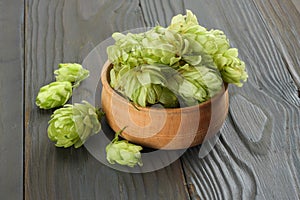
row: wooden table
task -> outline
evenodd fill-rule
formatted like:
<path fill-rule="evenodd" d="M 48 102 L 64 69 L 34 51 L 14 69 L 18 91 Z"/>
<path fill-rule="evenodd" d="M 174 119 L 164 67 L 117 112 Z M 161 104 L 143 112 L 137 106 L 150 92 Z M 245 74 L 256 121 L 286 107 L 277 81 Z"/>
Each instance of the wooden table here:
<path fill-rule="evenodd" d="M 0 162 L 0 199 L 88 199 L 181 199 L 300 199 L 300 194 L 300 78 L 300 2 L 296 0 L 220 0 L 186 1 L 156 0 L 149 1 L 83 0 L 2 0 L 0 4 L 0 39 L 1 43 L 0 56 Z M 54 80 L 53 72 L 61 62 L 81 62 L 95 46 L 115 32 L 141 27 L 149 27 L 158 24 L 166 26 L 174 14 L 185 13 L 186 8 L 192 10 L 197 16 L 201 24 L 209 29 L 214 28 L 223 30 L 230 40 L 232 46 L 239 49 L 240 57 L 245 61 L 249 75 L 248 81 L 241 89 L 230 85 L 230 110 L 219 139 L 213 150 L 203 159 L 198 158 L 199 147 L 188 149 L 180 158 L 170 165 L 157 171 L 140 174 L 133 174 L 117 171 L 102 164 L 89 154 L 85 147 L 78 149 L 70 148 L 66 149 L 56 148 L 46 135 L 47 123 L 52 111 L 42 111 L 35 106 L 35 98 L 40 87 Z"/>

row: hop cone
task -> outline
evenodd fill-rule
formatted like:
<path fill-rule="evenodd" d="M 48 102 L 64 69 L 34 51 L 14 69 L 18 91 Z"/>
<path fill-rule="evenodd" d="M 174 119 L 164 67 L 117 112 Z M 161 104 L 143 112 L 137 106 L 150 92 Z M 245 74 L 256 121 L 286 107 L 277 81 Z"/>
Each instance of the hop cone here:
<path fill-rule="evenodd" d="M 241 87 L 246 80 L 248 76 L 245 70 L 245 63 L 241 61 L 238 55 L 237 49 L 230 47 L 229 41 L 223 31 L 217 30 L 212 30 L 208 31 L 203 27 L 199 25 L 196 17 L 191 11 L 187 10 L 187 14 L 183 16 L 184 15 L 178 15 L 173 18 L 170 25 L 168 29 L 176 32 L 181 34 L 183 39 L 188 41 L 189 46 L 187 55 L 183 56 L 183 59 L 190 64 L 197 65 L 195 55 L 199 54 L 199 52 L 205 53 L 206 60 L 208 60 L 207 55 L 212 58 L 216 66 L 220 72 L 222 77 L 223 81 L 234 84 Z M 204 59 L 203 55 L 201 55 L 202 60 Z"/>
<path fill-rule="evenodd" d="M 107 159 L 110 164 L 114 164 L 117 163 L 121 165 L 126 165 L 130 167 L 133 167 L 137 164 L 141 166 L 142 166 L 141 154 L 140 152 L 142 149 L 142 147 L 137 145 L 132 144 L 125 140 L 121 140 L 121 141 L 118 140 L 118 136 L 122 131 L 118 132 L 117 132 L 115 137 L 111 143 L 107 145 L 106 150 L 107 155 Z"/>
<path fill-rule="evenodd" d="M 80 82 L 89 76 L 89 71 L 83 68 L 80 64 L 74 63 L 62 63 L 64 64 L 59 64 L 59 69 L 54 71 L 54 74 L 56 74 L 56 81 L 68 81 L 72 83 L 74 83 L 74 87 L 75 87 L 79 86 Z"/>
<path fill-rule="evenodd" d="M 202 29 L 199 29 L 199 27 L 198 21 L 196 16 L 189 10 L 187 10 L 186 15 L 179 14 L 173 17 L 171 21 L 171 23 L 168 28 L 169 30 L 173 30 L 177 32 L 182 34 L 197 30 L 203 32 L 207 30 L 203 27 L 200 27 Z"/>
<path fill-rule="evenodd" d="M 151 64 L 156 64 L 158 63 L 171 66 L 175 64 L 180 61 L 181 57 L 185 44 L 180 34 L 174 33 L 176 32 L 171 31 L 159 26 L 158 26 L 145 33 L 144 36 L 145 37 L 142 41 L 142 49 L 141 55 L 144 60 L 144 63 Z"/>
<path fill-rule="evenodd" d="M 136 104 L 140 106 L 144 107 L 158 103 L 162 104 L 166 107 L 174 107 L 178 106 L 178 102 L 177 98 L 173 92 L 169 90 L 165 87 L 167 83 L 167 77 L 172 75 L 175 70 L 168 66 L 164 65 L 154 66 L 156 65 L 142 65 L 129 70 L 117 78 L 117 82 L 114 88 L 120 92 L 127 97 Z"/>
<path fill-rule="evenodd" d="M 162 27 L 158 26 L 151 30 L 144 33 L 137 34 L 133 34 L 129 33 L 126 35 L 119 33 L 115 33 L 111 36 L 115 39 L 115 44 L 108 47 L 107 50 L 108 58 L 114 65 L 114 69 L 117 73 L 124 68 L 133 68 L 145 64 L 155 64 L 159 63 L 171 66 L 179 61 L 183 50 L 185 45 L 180 35 L 174 32 L 175 31 L 170 31 Z"/>
<path fill-rule="evenodd" d="M 103 113 L 98 111 L 91 105 L 87 102 L 83 101 L 82 104 L 75 103 L 74 105 L 66 105 L 62 108 L 58 109 L 53 113 L 49 122 L 48 131 L 48 136 L 52 141 L 56 142 L 56 147 L 63 147 L 67 148 L 73 145 L 76 148 L 80 147 L 89 137 L 95 134 L 100 131 L 101 127 L 99 120 Z"/>
<path fill-rule="evenodd" d="M 43 109 L 49 109 L 61 106 L 65 104 L 71 96 L 72 94 L 72 85 L 71 83 L 67 81 L 62 81 L 64 82 L 53 82 L 47 85 L 42 87 L 39 92 L 36 99 L 36 105 Z"/>
<path fill-rule="evenodd" d="M 144 61 L 141 57 L 141 49 L 142 51 L 141 45 L 142 39 L 145 37 L 141 34 L 135 34 L 129 33 L 126 35 L 117 32 L 112 35 L 115 41 L 116 41 L 114 45 L 109 46 L 107 49 L 108 59 L 114 64 L 114 68 L 117 72 L 118 71 L 124 67 L 128 67 L 130 68 L 141 65 Z"/>
<path fill-rule="evenodd" d="M 238 50 L 235 48 L 229 48 L 225 53 L 215 56 L 216 64 L 222 67 L 218 67 L 222 75 L 222 77 L 225 82 L 234 84 L 240 87 L 243 85 L 242 81 L 244 82 L 247 80 L 248 76 L 245 70 L 245 63 L 239 59 L 238 58 Z"/>

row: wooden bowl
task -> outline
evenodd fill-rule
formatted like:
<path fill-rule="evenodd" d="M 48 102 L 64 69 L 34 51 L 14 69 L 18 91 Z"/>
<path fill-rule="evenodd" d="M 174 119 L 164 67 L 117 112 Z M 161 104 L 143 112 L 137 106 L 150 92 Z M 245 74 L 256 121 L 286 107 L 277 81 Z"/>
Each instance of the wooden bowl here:
<path fill-rule="evenodd" d="M 222 91 L 209 100 L 198 105 L 189 107 L 179 108 L 145 107 L 133 106 L 132 103 L 117 93 L 109 84 L 109 72 L 112 66 L 109 62 L 106 62 L 103 68 L 101 76 L 102 86 L 103 84 L 101 97 L 102 105 L 108 123 L 114 131 L 118 131 L 126 127 L 126 129 L 122 132 L 121 137 L 131 142 L 147 147 L 158 149 L 183 149 L 201 144 L 205 138 L 209 138 L 219 131 L 223 124 L 228 112 L 228 93 L 227 84 L 223 87 Z"/>

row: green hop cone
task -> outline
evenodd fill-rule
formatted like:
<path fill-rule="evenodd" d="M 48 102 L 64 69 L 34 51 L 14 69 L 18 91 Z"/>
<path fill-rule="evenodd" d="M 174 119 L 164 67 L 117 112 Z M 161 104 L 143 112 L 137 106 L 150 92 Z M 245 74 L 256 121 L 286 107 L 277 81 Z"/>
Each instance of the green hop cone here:
<path fill-rule="evenodd" d="M 177 91 L 177 95 L 181 102 L 181 106 L 191 106 L 196 105 L 205 101 L 206 101 L 218 93 L 222 88 L 222 83 L 223 85 L 222 79 L 220 75 L 216 69 L 210 68 L 204 66 L 200 66 L 196 67 L 188 64 L 186 64 L 178 69 L 179 73 L 175 75 L 168 79 L 168 87 L 173 91 Z"/>
<path fill-rule="evenodd" d="M 235 48 L 229 48 L 225 53 L 216 55 L 215 58 L 216 63 L 219 69 L 223 79 L 225 82 L 234 84 L 240 87 L 243 85 L 244 84 L 242 83 L 247 81 L 248 75 L 246 71 L 245 70 L 245 63 L 238 58 L 238 50 Z"/>
<path fill-rule="evenodd" d="M 186 13 L 186 15 L 179 14 L 175 16 L 172 18 L 170 26 L 169 25 L 168 29 L 171 30 L 178 32 L 182 34 L 197 30 L 203 32 L 207 30 L 203 27 L 201 27 L 198 25 L 198 21 L 196 16 L 189 10 L 187 10 Z M 200 28 L 202 29 L 199 29 Z"/>
<path fill-rule="evenodd" d="M 145 62 L 143 60 L 141 57 L 141 42 L 144 37 L 142 34 L 135 34 L 129 33 L 126 35 L 117 32 L 112 35 L 115 41 L 115 44 L 108 47 L 107 49 L 108 59 L 114 64 L 114 68 L 117 72 L 118 71 L 125 66 L 131 68 L 139 65 Z"/>
<path fill-rule="evenodd" d="M 212 58 L 214 62 L 221 74 L 222 78 L 224 82 L 231 83 L 241 87 L 248 77 L 247 73 L 245 70 L 245 64 L 238 56 L 238 51 L 234 48 L 230 48 L 229 41 L 223 31 L 219 30 L 207 30 L 203 27 L 199 25 L 196 17 L 191 11 L 187 10 L 187 15 L 178 15 L 173 18 L 170 25 L 168 29 L 176 32 L 181 34 L 183 39 L 188 41 L 185 46 L 188 46 L 186 54 L 182 56 L 184 60 L 188 63 L 192 65 L 198 65 L 197 60 L 197 55 L 202 55 L 198 57 L 208 61 Z M 202 62 L 203 65 L 206 62 Z M 206 58 L 204 59 L 203 54 Z"/>
<path fill-rule="evenodd" d="M 162 64 L 158 66 L 154 65 L 143 65 L 130 69 L 123 73 L 120 71 L 116 79 L 116 83 L 113 88 L 117 90 L 126 97 L 130 99 L 134 104 L 144 107 L 158 103 L 160 103 L 167 107 L 174 107 L 178 105 L 178 101 L 175 95 L 171 91 L 166 89 L 165 86 L 167 82 L 167 76 L 174 73 L 175 70 L 170 67 Z"/>
<path fill-rule="evenodd" d="M 74 87 L 78 87 L 81 81 L 88 77 L 89 75 L 89 71 L 83 68 L 82 65 L 75 63 L 63 63 L 58 65 L 59 69 L 55 70 L 54 73 L 56 76 L 56 81 L 68 81 L 74 84 L 73 88 Z"/>
<path fill-rule="evenodd" d="M 144 34 L 145 38 L 142 41 L 143 51 L 142 49 L 141 55 L 144 60 L 144 63 L 151 64 L 151 65 L 159 63 L 162 64 L 171 66 L 180 61 L 182 52 L 184 48 L 185 44 L 181 36 L 175 32 L 171 31 L 159 26 L 157 26 L 150 31 L 149 31 Z"/>
<path fill-rule="evenodd" d="M 43 109 L 49 109 L 58 107 L 64 105 L 69 99 L 72 95 L 72 85 L 69 81 L 65 81 L 63 82 L 53 82 L 47 85 L 42 87 L 39 92 L 36 99 L 36 105 Z"/>
<path fill-rule="evenodd" d="M 94 107 L 84 100 L 82 104 L 76 103 L 73 105 L 66 105 L 62 108 L 58 109 L 53 113 L 49 122 L 48 131 L 48 135 L 49 139 L 55 142 L 57 147 L 63 147 L 67 148 L 73 145 L 76 148 L 80 147 L 89 137 L 99 132 L 101 128 L 100 119 L 103 115 L 103 113 L 99 111 Z"/>
<path fill-rule="evenodd" d="M 136 165 L 142 166 L 143 164 L 141 159 L 141 155 L 140 151 L 142 150 L 142 147 L 134 144 L 129 143 L 128 141 L 124 140 L 119 141 L 118 137 L 119 135 L 124 129 L 116 133 L 115 138 L 106 146 L 106 150 L 107 156 L 106 155 L 107 160 L 110 164 L 114 164 L 117 163 L 121 165 L 126 165 L 130 167 L 134 167 Z"/>

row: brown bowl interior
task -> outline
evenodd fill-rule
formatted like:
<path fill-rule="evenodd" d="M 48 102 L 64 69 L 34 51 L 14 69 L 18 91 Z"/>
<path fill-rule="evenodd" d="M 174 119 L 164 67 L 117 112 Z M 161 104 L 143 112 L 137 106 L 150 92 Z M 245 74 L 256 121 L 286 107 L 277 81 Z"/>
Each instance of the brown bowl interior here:
<path fill-rule="evenodd" d="M 109 84 L 109 72 L 112 66 L 109 62 L 105 62 L 101 76 L 102 85 L 103 85 L 101 98 L 102 104 L 102 108 L 105 113 L 107 121 L 110 126 L 114 131 L 118 131 L 125 127 L 127 128 L 122 132 L 121 136 L 128 141 L 148 147 L 158 149 L 181 149 L 191 147 L 202 143 L 204 139 L 209 138 L 217 133 L 223 124 L 228 112 L 228 88 L 226 84 L 222 91 L 209 100 L 198 105 L 189 107 L 179 108 L 168 108 L 146 107 L 133 106 L 131 102 L 126 99 L 113 90 Z"/>

